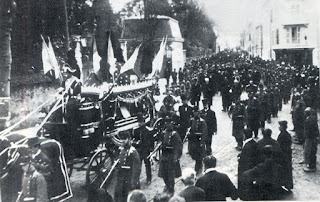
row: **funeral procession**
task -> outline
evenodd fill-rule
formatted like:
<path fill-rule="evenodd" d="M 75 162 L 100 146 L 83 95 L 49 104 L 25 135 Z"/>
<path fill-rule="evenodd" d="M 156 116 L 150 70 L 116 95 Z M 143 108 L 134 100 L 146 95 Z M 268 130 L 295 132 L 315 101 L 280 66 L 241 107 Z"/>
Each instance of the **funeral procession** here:
<path fill-rule="evenodd" d="M 320 201 L 320 162 L 317 157 L 320 140 L 320 88 L 320 0 L 78 0 L 0 0 L 0 202 L 175 202 L 244 200 L 253 201 L 275 200 L 292 201 Z"/>

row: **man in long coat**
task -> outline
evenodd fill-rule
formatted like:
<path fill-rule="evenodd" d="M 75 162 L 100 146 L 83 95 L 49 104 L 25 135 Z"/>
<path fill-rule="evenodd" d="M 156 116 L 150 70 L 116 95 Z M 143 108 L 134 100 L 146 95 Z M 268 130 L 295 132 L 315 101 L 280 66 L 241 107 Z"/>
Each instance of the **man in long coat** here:
<path fill-rule="evenodd" d="M 315 172 L 316 170 L 317 147 L 318 143 L 317 139 L 319 136 L 319 130 L 317 120 L 316 113 L 312 108 L 308 107 L 305 110 L 305 117 L 306 115 L 304 128 L 305 140 L 304 150 L 306 167 L 304 167 L 304 171 L 307 172 Z"/>
<path fill-rule="evenodd" d="M 200 112 L 196 110 L 194 113 L 194 117 L 191 121 L 191 125 L 190 132 L 188 135 L 188 148 L 189 154 L 194 161 L 195 159 L 195 171 L 199 174 L 202 170 L 202 160 L 205 154 L 205 148 L 207 136 L 208 131 L 206 122 L 201 118 L 200 117 Z"/>
<path fill-rule="evenodd" d="M 190 100 L 191 104 L 197 107 L 199 106 L 199 104 L 201 93 L 201 87 L 197 79 L 195 78 L 194 78 L 191 85 L 190 96 Z"/>
<path fill-rule="evenodd" d="M 209 103 L 206 98 L 205 100 L 204 98 L 203 103 L 204 109 L 200 111 L 201 115 L 201 119 L 202 117 L 205 121 L 207 126 L 208 132 L 206 142 L 206 154 L 208 155 L 212 153 L 212 147 L 211 149 L 212 141 L 212 137 L 217 131 L 217 121 L 215 113 L 210 107 Z"/>
<path fill-rule="evenodd" d="M 238 187 L 239 195 L 240 199 L 245 200 L 252 200 L 252 191 L 254 188 L 252 185 L 247 183 L 245 178 L 244 180 L 242 174 L 246 171 L 253 168 L 257 165 L 258 156 L 257 155 L 257 145 L 256 141 L 252 138 L 252 134 L 250 130 L 251 129 L 244 129 L 244 145 L 241 152 L 238 156 Z"/>
<path fill-rule="evenodd" d="M 282 184 L 290 191 L 293 187 L 292 167 L 292 150 L 291 148 L 292 144 L 291 135 L 288 133 L 287 128 L 287 121 L 279 121 L 279 127 L 280 133 L 277 140 L 279 144 L 282 151 L 282 155 L 283 169 L 281 170 L 282 174 Z"/>
<path fill-rule="evenodd" d="M 236 148 L 237 150 L 241 150 L 242 149 L 243 141 L 243 133 L 245 122 L 245 106 L 239 101 L 241 100 L 237 100 L 234 105 L 232 105 L 230 110 L 229 115 L 231 115 L 233 125 L 232 130 L 232 134 L 235 138 L 237 142 L 237 146 Z"/>
<path fill-rule="evenodd" d="M 249 101 L 247 108 L 247 125 L 251 130 L 254 134 L 255 138 L 259 137 L 258 136 L 258 132 L 260 125 L 260 109 L 259 102 L 256 98 L 251 95 L 250 94 Z"/>
<path fill-rule="evenodd" d="M 127 198 L 129 192 L 135 189 L 140 189 L 140 180 L 141 166 L 139 154 L 135 148 L 131 145 L 130 134 L 127 130 L 119 133 L 120 138 L 124 141 L 124 145 L 120 152 L 119 157 L 119 161 L 116 181 L 114 197 L 115 201 L 122 202 L 126 202 Z"/>
<path fill-rule="evenodd" d="M 180 134 L 181 140 L 183 140 L 186 134 L 187 130 L 188 129 L 190 124 L 190 120 L 192 116 L 192 107 L 188 105 L 188 100 L 186 95 L 182 93 L 181 98 L 183 104 L 180 106 L 179 107 L 180 125 L 179 136 Z"/>
<path fill-rule="evenodd" d="M 166 191 L 173 195 L 174 193 L 174 183 L 175 185 L 174 179 L 181 176 L 181 170 L 179 160 L 181 158 L 183 145 L 179 135 L 176 131 L 174 131 L 173 123 L 169 120 L 167 122 L 166 129 L 163 133 L 163 136 L 161 150 L 161 154 L 159 166 L 159 171 L 158 176 L 162 178 L 163 178 L 164 181 L 166 186 L 165 187 L 165 191 Z"/>

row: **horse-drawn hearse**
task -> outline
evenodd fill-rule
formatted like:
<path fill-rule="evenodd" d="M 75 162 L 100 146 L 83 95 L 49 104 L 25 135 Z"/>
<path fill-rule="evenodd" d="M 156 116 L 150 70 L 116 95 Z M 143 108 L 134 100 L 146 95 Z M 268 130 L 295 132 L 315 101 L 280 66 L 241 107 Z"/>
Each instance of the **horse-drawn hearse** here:
<path fill-rule="evenodd" d="M 67 184 L 65 186 L 72 195 L 70 186 L 69 177 L 74 169 L 86 171 L 86 186 L 97 188 L 110 183 L 112 174 L 117 162 L 118 152 L 123 142 L 117 134 L 122 131 L 131 131 L 138 126 L 137 113 L 142 113 L 145 121 L 156 137 L 164 128 L 164 121 L 160 118 L 156 120 L 155 104 L 153 98 L 155 84 L 154 80 L 150 80 L 137 83 L 133 85 L 115 86 L 112 84 L 101 86 L 100 88 L 84 87 L 75 102 L 72 102 L 72 108 L 68 107 L 68 99 L 60 92 L 56 97 L 49 110 L 47 110 L 47 115 L 40 125 L 36 127 L 37 136 L 41 137 L 41 148 L 51 158 L 57 158 L 58 164 Z M 21 145 L 26 144 L 27 135 L 20 133 L 1 133 L 1 137 L 6 137 L 7 144 L 1 144 L 1 154 L 2 162 L 8 162 L 13 159 L 12 152 L 16 147 L 12 145 Z M 11 170 L 7 168 L 1 173 L 4 175 Z M 49 153 L 54 150 L 58 157 L 51 153 Z M 56 146 L 59 149 L 51 149 Z"/>

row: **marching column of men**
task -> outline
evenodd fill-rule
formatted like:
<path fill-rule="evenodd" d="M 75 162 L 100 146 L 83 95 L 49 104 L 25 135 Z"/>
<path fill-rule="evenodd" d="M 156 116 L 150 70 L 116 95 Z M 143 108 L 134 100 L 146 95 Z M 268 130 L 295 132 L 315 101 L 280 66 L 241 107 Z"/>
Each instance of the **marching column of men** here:
<path fill-rule="evenodd" d="M 155 142 L 159 143 L 160 154 L 158 175 L 162 178 L 165 184 L 165 191 L 174 195 L 175 178 L 181 177 L 180 159 L 182 155 L 183 142 L 188 138 L 188 153 L 195 162 L 195 170 L 197 174 L 202 173 L 204 163 L 204 173 L 194 185 L 205 191 L 207 200 L 224 200 L 229 196 L 235 199 L 239 196 L 243 200 L 269 200 L 278 199 L 278 195 L 293 188 L 291 136 L 287 129 L 288 121 L 278 121 L 280 133 L 277 140 L 272 139 L 270 129 L 265 129 L 265 121 L 271 122 L 272 117 L 278 117 L 278 111 L 282 111 L 282 103 L 287 104 L 291 97 L 291 89 L 295 89 L 292 98 L 292 117 L 296 138 L 293 142 L 304 144 L 304 163 L 306 172 L 312 172 L 316 170 L 316 156 L 319 133 L 316 110 L 319 104 L 316 92 L 319 87 L 317 73 L 309 66 L 301 70 L 313 79 L 307 79 L 296 74 L 298 71 L 284 65 L 266 64 L 259 59 L 250 58 L 251 62 L 246 61 L 245 57 L 237 55 L 232 58 L 226 55 L 222 54 L 194 61 L 182 71 L 166 74 L 173 77 L 173 86 L 179 85 L 184 87 L 179 95 L 182 101 L 178 116 L 174 109 L 175 101 L 172 90 L 168 89 L 168 94 L 164 99 L 158 115 L 165 122 L 165 130 L 160 133 L 155 140 L 153 133 L 149 130 L 141 113 L 137 114 L 138 127 L 131 132 L 127 131 L 119 134 L 123 141 L 119 156 L 119 163 L 117 167 L 116 183 L 114 197 L 116 201 L 126 201 L 128 193 L 132 190 L 140 188 L 141 165 L 144 161 L 148 186 L 152 180 L 150 153 L 153 153 Z M 213 97 L 219 90 L 222 100 L 222 110 L 227 111 L 232 121 L 232 134 L 235 138 L 237 143 L 236 149 L 242 152 L 238 156 L 238 191 L 226 175 L 215 170 L 217 159 L 211 155 L 212 151 L 212 136 L 217 133 L 217 117 L 212 108 Z M 73 70 L 65 66 L 65 76 L 71 82 L 66 82 L 66 89 L 68 89 L 69 105 L 65 111 L 73 111 L 72 104 L 77 98 L 82 84 L 72 77 Z M 40 182 L 48 176 L 45 170 L 46 164 L 41 156 L 37 161 L 38 151 L 30 141 L 30 147 L 34 151 L 33 160 L 35 169 L 26 170 L 27 173 L 38 177 Z M 243 90 L 249 95 L 247 100 L 242 100 Z M 262 130 L 263 138 L 257 141 L 260 127 Z M 201 97 L 203 97 L 203 110 L 199 109 Z M 23 190 L 28 189 L 27 182 L 23 182 Z M 67 121 L 72 124 L 73 120 L 66 117 Z M 49 198 L 46 195 L 38 197 Z M 235 60 L 231 62 L 227 60 Z"/>
<path fill-rule="evenodd" d="M 292 165 L 291 135 L 287 130 L 287 121 L 279 121 L 280 134 L 277 140 L 271 138 L 272 131 L 265 128 L 265 121 L 271 123 L 273 117 L 277 117 L 282 108 L 282 103 L 286 104 L 291 98 L 291 89 L 299 89 L 299 95 L 292 96 L 292 116 L 297 136 L 299 141 L 304 141 L 305 147 L 305 159 L 303 163 L 307 163 L 305 171 L 314 171 L 317 131 L 306 130 L 306 125 L 315 129 L 317 127 L 313 110 L 305 110 L 306 106 L 315 107 L 316 103 L 311 101 L 311 97 L 318 99 L 314 94 L 310 93 L 310 87 L 315 88 L 313 83 L 290 77 L 298 70 L 286 67 L 284 64 L 278 65 L 274 62 L 266 63 L 260 59 L 250 57 L 250 63 L 243 57 L 236 57 L 234 64 L 225 61 L 230 56 L 220 55 L 212 58 L 206 58 L 194 61 L 184 69 L 180 69 L 178 74 L 170 88 L 158 115 L 166 121 L 166 128 L 159 140 L 162 144 L 160 148 L 160 162 L 159 175 L 165 182 L 165 191 L 174 194 L 174 179 L 182 174 L 179 162 L 182 154 L 182 145 L 188 138 L 188 153 L 195 162 L 195 173 L 201 173 L 204 160 L 206 155 L 210 155 L 212 151 L 211 145 L 213 136 L 217 131 L 217 119 L 214 112 L 211 108 L 214 95 L 220 90 L 222 98 L 222 110 L 228 112 L 233 124 L 232 134 L 237 142 L 237 150 L 242 151 L 239 155 L 238 180 L 238 192 L 224 193 L 221 199 L 225 196 L 234 196 L 239 195 L 242 200 L 251 200 L 278 199 L 281 194 L 293 188 Z M 173 106 L 175 102 L 173 95 L 181 97 L 182 103 L 179 109 L 178 125 L 175 119 L 176 113 Z M 215 165 L 215 160 L 208 156 L 209 165 L 205 166 L 205 173 L 213 172 Z M 256 141 L 261 127 L 263 136 L 261 140 Z M 203 97 L 203 109 L 199 111 L 199 103 Z M 303 90 L 297 87 L 302 83 L 306 83 Z M 244 92 L 248 95 L 248 99 L 243 98 Z M 229 189 L 234 190 L 230 184 Z M 180 86 L 180 90 L 174 89 Z M 204 185 L 202 189 L 208 189 Z"/>

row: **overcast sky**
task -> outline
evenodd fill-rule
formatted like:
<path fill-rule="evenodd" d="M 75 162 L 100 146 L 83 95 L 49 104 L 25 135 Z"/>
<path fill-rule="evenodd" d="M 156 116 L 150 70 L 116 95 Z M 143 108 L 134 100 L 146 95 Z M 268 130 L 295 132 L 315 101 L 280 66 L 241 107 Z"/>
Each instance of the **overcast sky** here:
<path fill-rule="evenodd" d="M 198 0 L 203 7 L 203 8 L 207 13 L 210 18 L 214 20 L 216 24 L 215 28 L 218 32 L 219 37 L 223 44 L 227 42 L 230 47 L 233 47 L 239 44 L 240 36 L 240 32 L 244 29 L 245 20 L 249 13 L 250 8 L 249 8 L 252 4 L 252 0 Z M 109 0 L 115 12 L 119 11 L 125 4 L 131 0 Z M 248 2 L 251 1 L 251 4 Z"/>

